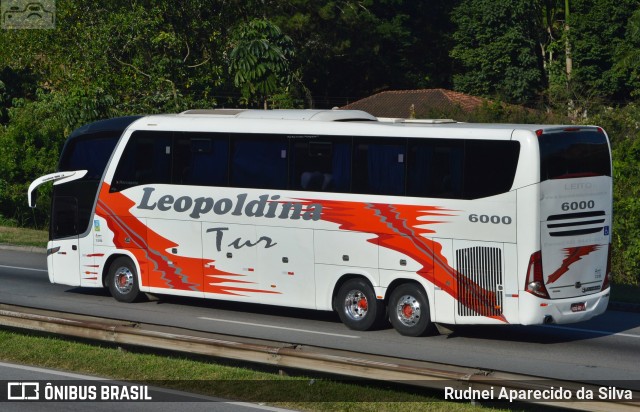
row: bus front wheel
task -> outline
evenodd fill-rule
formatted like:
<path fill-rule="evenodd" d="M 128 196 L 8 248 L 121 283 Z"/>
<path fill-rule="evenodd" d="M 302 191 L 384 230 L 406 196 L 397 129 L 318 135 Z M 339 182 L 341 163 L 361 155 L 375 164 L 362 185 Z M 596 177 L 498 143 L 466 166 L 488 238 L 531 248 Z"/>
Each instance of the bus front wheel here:
<path fill-rule="evenodd" d="M 426 294 L 418 284 L 406 283 L 397 287 L 392 293 L 389 300 L 388 308 L 389 320 L 393 327 L 402 335 L 415 337 L 426 335 L 431 326 L 429 307 L 428 300 Z"/>
<path fill-rule="evenodd" d="M 135 266 L 128 257 L 120 257 L 115 259 L 110 266 L 108 276 L 108 287 L 111 294 L 117 301 L 129 303 L 137 301 L 139 299 L 140 295 L 137 272 Z"/>
<path fill-rule="evenodd" d="M 378 300 L 372 287 L 367 281 L 361 278 L 355 278 L 346 281 L 340 288 L 336 296 L 335 308 L 342 322 L 351 329 L 356 330 L 363 331 L 372 329 L 378 326 L 384 314 L 384 307 L 382 302 Z"/>

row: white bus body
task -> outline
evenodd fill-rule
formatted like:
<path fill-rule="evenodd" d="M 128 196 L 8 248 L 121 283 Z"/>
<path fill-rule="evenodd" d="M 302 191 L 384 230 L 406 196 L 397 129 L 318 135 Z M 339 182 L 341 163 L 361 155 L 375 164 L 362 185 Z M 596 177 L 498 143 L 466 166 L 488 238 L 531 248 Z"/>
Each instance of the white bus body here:
<path fill-rule="evenodd" d="M 337 311 L 349 328 L 371 329 L 387 318 L 402 335 L 423 335 L 433 322 L 449 324 L 530 324 L 579 322 L 604 312 L 608 303 L 612 197 L 611 161 L 608 140 L 602 128 L 591 127 L 379 121 L 362 111 L 233 111 L 199 111 L 97 122 L 73 133 L 62 152 L 59 172 L 89 170 L 84 177 L 54 183 L 51 232 L 47 259 L 50 282 L 83 287 L 108 287 L 116 299 L 131 302 L 144 292 Z"/>

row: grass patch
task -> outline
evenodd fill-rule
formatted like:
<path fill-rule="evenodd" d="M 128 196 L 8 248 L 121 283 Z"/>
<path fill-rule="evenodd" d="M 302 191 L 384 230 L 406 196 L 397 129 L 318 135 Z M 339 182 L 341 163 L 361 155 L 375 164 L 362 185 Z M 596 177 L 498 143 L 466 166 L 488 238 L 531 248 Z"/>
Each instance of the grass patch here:
<path fill-rule="evenodd" d="M 487 409 L 466 403 L 446 402 L 439 398 L 412 392 L 338 382 L 327 379 L 313 379 L 302 377 L 292 377 L 179 357 L 145 353 L 137 353 L 117 348 L 74 342 L 47 336 L 37 336 L 0 329 L 0 360 L 17 363 L 71 371 L 121 380 L 143 382 L 206 395 L 253 402 L 265 402 L 282 407 L 310 411 L 398 411 L 402 410 L 425 411 L 478 411 Z M 282 393 L 286 389 L 286 400 L 277 402 L 269 402 L 276 390 Z"/>
<path fill-rule="evenodd" d="M 46 247 L 48 239 L 48 232 L 45 230 L 39 230 L 5 226 L 0 226 L 0 243 L 14 245 L 23 246 Z"/>

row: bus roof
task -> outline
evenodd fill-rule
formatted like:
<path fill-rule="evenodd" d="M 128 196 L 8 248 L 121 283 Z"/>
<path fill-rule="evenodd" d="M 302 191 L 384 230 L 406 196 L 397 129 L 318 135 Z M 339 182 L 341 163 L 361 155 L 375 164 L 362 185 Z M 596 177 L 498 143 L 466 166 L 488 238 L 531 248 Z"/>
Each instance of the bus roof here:
<path fill-rule="evenodd" d="M 96 121 L 82 126 L 74 130 L 69 136 L 69 138 L 73 138 L 79 135 L 92 134 L 94 133 L 120 131 L 121 132 L 126 129 L 129 125 L 144 116 L 123 116 L 125 117 L 120 117 Z"/>
<path fill-rule="evenodd" d="M 411 119 L 377 118 L 364 111 L 356 110 L 265 110 L 243 109 L 206 109 L 201 110 L 190 110 L 177 114 L 151 115 L 142 118 L 132 124 L 131 130 L 154 130 L 210 132 L 288 134 L 293 135 L 353 135 L 376 136 L 433 137 L 503 140 L 510 140 L 514 130 L 526 130 L 534 133 L 539 130 L 548 131 L 577 127 L 573 125 L 510 124 L 494 123 L 465 123 L 447 119 Z"/>

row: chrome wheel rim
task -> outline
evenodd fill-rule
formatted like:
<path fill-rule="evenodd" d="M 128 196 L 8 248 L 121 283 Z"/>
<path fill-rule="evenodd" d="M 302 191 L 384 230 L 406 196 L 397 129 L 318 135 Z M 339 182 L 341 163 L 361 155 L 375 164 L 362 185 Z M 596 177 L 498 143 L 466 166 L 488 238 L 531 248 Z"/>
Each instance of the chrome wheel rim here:
<path fill-rule="evenodd" d="M 421 313 L 421 306 L 419 301 L 412 296 L 408 295 L 403 295 L 398 301 L 396 308 L 396 315 L 398 320 L 405 326 L 412 327 L 416 325 L 420 319 Z"/>
<path fill-rule="evenodd" d="M 344 303 L 344 311 L 347 316 L 351 319 L 356 321 L 363 319 L 366 315 L 368 311 L 368 301 L 365 295 L 362 291 L 356 290 L 352 290 L 346 295 Z"/>
<path fill-rule="evenodd" d="M 114 285 L 117 291 L 121 294 L 128 294 L 133 289 L 134 281 L 134 275 L 129 269 L 125 267 L 121 267 L 115 272 L 114 281 Z"/>

